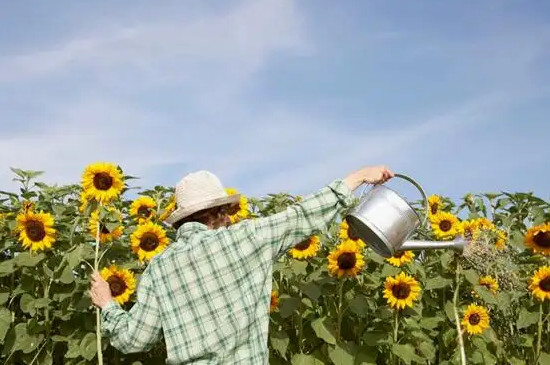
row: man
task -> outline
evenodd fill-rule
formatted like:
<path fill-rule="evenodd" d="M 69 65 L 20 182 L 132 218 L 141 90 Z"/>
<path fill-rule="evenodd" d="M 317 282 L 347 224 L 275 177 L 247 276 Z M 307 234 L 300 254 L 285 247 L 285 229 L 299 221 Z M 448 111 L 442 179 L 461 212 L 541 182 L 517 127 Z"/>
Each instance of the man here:
<path fill-rule="evenodd" d="M 119 307 L 112 298 L 109 286 L 96 272 L 93 276 L 91 295 L 93 303 L 102 309 L 103 329 L 114 347 L 125 353 L 145 351 L 155 344 L 163 333 L 167 349 L 167 364 L 268 364 L 268 334 L 270 295 L 272 282 L 272 263 L 295 244 L 323 229 L 346 208 L 352 203 L 352 191 L 364 183 L 381 183 L 393 177 L 393 173 L 384 166 L 362 168 L 341 180 L 337 180 L 302 201 L 272 216 L 249 220 L 228 227 L 230 207 L 238 203 L 239 196 L 227 196 L 220 181 L 209 172 L 202 171 L 186 175 L 176 187 L 177 210 L 165 221 L 177 228 L 177 240 L 151 262 L 141 277 L 134 306 L 127 312 Z"/>

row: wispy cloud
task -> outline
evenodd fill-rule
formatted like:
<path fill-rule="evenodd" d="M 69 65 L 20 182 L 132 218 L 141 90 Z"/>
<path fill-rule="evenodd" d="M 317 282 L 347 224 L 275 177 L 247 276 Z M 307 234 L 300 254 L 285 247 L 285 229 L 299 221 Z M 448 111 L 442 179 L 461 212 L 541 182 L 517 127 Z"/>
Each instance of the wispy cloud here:
<path fill-rule="evenodd" d="M 19 81 L 32 78 L 53 76 L 58 73 L 66 72 L 71 68 L 85 69 L 91 71 L 104 72 L 107 68 L 118 67 L 134 67 L 145 71 L 153 64 L 171 61 L 197 65 L 204 62 L 213 62 L 237 67 L 236 72 L 243 68 L 250 72 L 259 67 L 270 52 L 279 49 L 296 49 L 304 46 L 299 22 L 292 2 L 287 0 L 272 2 L 247 1 L 240 3 L 228 12 L 220 15 L 206 15 L 196 20 L 185 22 L 142 22 L 135 25 L 120 28 L 113 26 L 98 33 L 66 40 L 47 49 L 25 54 L 0 56 L 0 82 Z"/>
<path fill-rule="evenodd" d="M 493 34 L 478 39 L 450 39 L 435 33 L 409 32 L 407 28 L 385 24 L 381 32 L 349 27 L 344 46 L 339 43 L 323 43 L 306 9 L 291 1 L 246 1 L 227 5 L 222 11 L 204 12 L 179 22 L 158 12 L 154 17 L 143 16 L 119 22 L 103 21 L 97 32 L 61 34 L 57 41 L 29 53 L 0 55 L 0 94 L 9 95 L 16 103 L 1 103 L 13 130 L 0 136 L 0 159 L 0 188 L 11 188 L 8 166 L 47 171 L 46 182 L 77 182 L 85 164 L 102 159 L 119 163 L 127 173 L 143 177 L 139 185 L 172 184 L 191 170 L 206 168 L 218 174 L 223 181 L 253 195 L 285 190 L 304 194 L 364 164 L 386 163 L 398 170 L 412 172 L 432 188 L 457 192 L 456 180 L 467 175 L 459 167 L 468 164 L 469 182 L 487 181 L 495 170 L 519 163 L 495 159 L 488 170 L 474 153 L 459 149 L 473 135 L 485 133 L 475 141 L 486 139 L 493 150 L 499 147 L 487 131 L 501 124 L 501 117 L 538 99 L 544 84 L 536 79 L 538 64 L 548 51 L 547 36 L 531 37 L 532 32 L 508 30 L 507 37 Z M 379 112 L 352 92 L 359 89 L 351 75 L 373 77 L 368 89 L 387 94 L 391 113 Z M 417 77 L 431 81 L 425 84 L 409 80 L 415 87 L 403 87 L 400 65 L 414 69 Z M 301 78 L 271 99 L 279 77 L 288 79 L 295 75 Z M 368 37 L 360 61 L 342 61 L 357 56 L 349 47 Z M 454 171 L 444 171 L 434 155 L 448 160 Z M 451 76 L 438 83 L 430 66 L 439 66 L 438 75 Z M 346 78 L 324 78 L 324 73 L 347 74 Z M 329 113 L 325 114 L 314 107 L 326 101 Z M 386 64 L 389 55 L 403 63 Z M 506 41 L 512 39 L 521 46 L 510 48 Z M 394 101 L 404 95 L 405 107 Z M 302 87 L 302 93 L 294 93 L 293 87 Z M 342 104 L 355 108 L 350 113 Z M 282 66 L 280 59 L 290 60 Z"/>

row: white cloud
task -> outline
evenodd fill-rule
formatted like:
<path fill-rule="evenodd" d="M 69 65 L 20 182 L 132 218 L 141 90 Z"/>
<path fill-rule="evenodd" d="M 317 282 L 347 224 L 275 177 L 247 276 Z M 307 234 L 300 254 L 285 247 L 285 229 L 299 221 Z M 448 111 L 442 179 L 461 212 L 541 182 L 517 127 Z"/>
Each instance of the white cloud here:
<path fill-rule="evenodd" d="M 148 167 L 188 160 L 222 168 L 226 165 L 218 158 L 231 148 L 233 163 L 251 163 L 263 157 L 246 150 L 232 147 L 239 146 L 236 137 L 228 138 L 228 131 L 247 140 L 253 139 L 248 123 L 253 121 L 245 115 L 240 93 L 250 78 L 261 68 L 272 53 L 282 51 L 301 52 L 308 49 L 300 24 L 300 18 L 290 0 L 277 1 L 244 1 L 220 16 L 208 14 L 184 23 L 148 22 L 65 41 L 54 47 L 34 53 L 0 58 L 0 85 L 12 82 L 29 82 L 71 76 L 76 72 L 95 79 L 95 83 L 85 85 L 73 84 L 68 92 L 27 101 L 37 106 L 33 117 L 24 121 L 30 126 L 15 136 L 0 138 L 0 150 L 22 152 L 0 154 L 0 166 L 14 166 L 48 171 L 47 180 L 63 183 L 76 181 L 84 165 L 95 160 L 114 160 L 133 174 L 143 174 Z M 150 110 L 109 91 L 109 87 L 120 88 L 158 97 L 154 92 L 159 83 L 180 88 L 179 93 L 185 95 L 190 110 L 177 117 L 181 120 L 190 120 L 192 115 L 200 115 L 193 123 L 170 120 L 161 112 Z M 32 125 L 47 124 L 46 132 L 38 134 L 32 132 Z M 0 185 L 6 186 L 10 172 L 3 169 L 0 173 Z M 269 136 L 257 144 L 270 147 Z"/>
<path fill-rule="evenodd" d="M 58 73 L 66 72 L 68 68 L 75 67 L 101 71 L 117 66 L 134 67 L 143 71 L 163 61 L 171 60 L 185 64 L 199 64 L 212 61 L 217 64 L 225 64 L 236 72 L 244 70 L 251 72 L 260 67 L 268 54 L 276 49 L 297 49 L 304 46 L 298 16 L 291 0 L 270 1 L 254 1 L 248 0 L 239 4 L 227 13 L 219 15 L 206 15 L 198 19 L 186 22 L 146 22 L 120 28 L 112 27 L 92 35 L 67 40 L 48 49 L 21 55 L 8 55 L 0 58 L 0 81 L 19 81 L 31 78 L 54 76 Z"/>

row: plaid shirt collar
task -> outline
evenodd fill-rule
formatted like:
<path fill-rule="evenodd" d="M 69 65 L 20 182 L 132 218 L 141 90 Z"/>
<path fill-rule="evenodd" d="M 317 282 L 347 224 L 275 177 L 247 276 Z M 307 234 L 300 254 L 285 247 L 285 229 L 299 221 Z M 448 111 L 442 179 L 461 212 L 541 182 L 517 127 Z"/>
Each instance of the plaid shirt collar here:
<path fill-rule="evenodd" d="M 207 226 L 201 223 L 195 222 L 189 222 L 184 224 L 177 230 L 176 236 L 177 240 L 180 240 L 187 241 L 189 237 L 199 232 L 205 231 L 209 229 L 208 228 Z"/>

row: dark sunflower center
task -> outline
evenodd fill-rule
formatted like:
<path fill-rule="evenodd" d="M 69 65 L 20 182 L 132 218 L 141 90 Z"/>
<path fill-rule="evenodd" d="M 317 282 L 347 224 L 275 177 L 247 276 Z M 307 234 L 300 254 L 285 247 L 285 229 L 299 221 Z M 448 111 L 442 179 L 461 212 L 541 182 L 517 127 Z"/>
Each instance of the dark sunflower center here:
<path fill-rule="evenodd" d="M 437 213 L 438 209 L 438 205 L 436 202 L 435 204 L 431 204 L 430 207 L 431 214 L 434 215 Z"/>
<path fill-rule="evenodd" d="M 39 221 L 33 220 L 31 220 L 26 223 L 25 228 L 26 233 L 28 237 L 31 241 L 41 241 L 46 235 L 46 234 L 43 223 Z"/>
<path fill-rule="evenodd" d="M 403 251 L 399 251 L 401 252 L 397 252 L 392 256 L 395 258 L 401 258 L 404 254 L 405 252 Z"/>
<path fill-rule="evenodd" d="M 115 297 L 120 295 L 123 294 L 127 287 L 126 284 L 122 278 L 118 276 L 113 275 L 109 277 L 107 281 L 110 287 L 111 293 Z"/>
<path fill-rule="evenodd" d="M 488 289 L 489 290 L 491 290 L 491 285 L 488 283 L 483 283 L 480 285 Z"/>
<path fill-rule="evenodd" d="M 337 260 L 338 266 L 340 269 L 347 270 L 352 268 L 355 267 L 356 261 L 356 257 L 355 253 L 347 252 L 345 252 L 340 255 L 339 256 Z"/>
<path fill-rule="evenodd" d="M 109 174 L 102 172 L 101 172 L 94 175 L 93 182 L 96 189 L 101 190 L 107 190 L 112 187 L 113 183 L 113 179 L 112 178 Z"/>
<path fill-rule="evenodd" d="M 273 306 L 277 305 L 277 298 L 275 296 L 271 296 L 271 300 L 270 305 Z"/>
<path fill-rule="evenodd" d="M 148 217 L 150 216 L 151 212 L 151 210 L 146 206 L 140 206 L 137 211 L 138 216 L 147 218 Z"/>
<path fill-rule="evenodd" d="M 546 292 L 550 292 L 550 277 L 547 277 L 540 281 L 539 285 L 540 289 Z"/>
<path fill-rule="evenodd" d="M 101 224 L 100 225 L 100 232 L 103 234 L 107 234 L 111 233 L 107 228 L 105 225 Z"/>
<path fill-rule="evenodd" d="M 411 289 L 409 285 L 404 283 L 400 283 L 393 286 L 392 291 L 393 295 L 398 299 L 405 299 L 409 296 Z"/>
<path fill-rule="evenodd" d="M 153 233 L 148 232 L 142 235 L 140 242 L 140 247 L 145 251 L 152 251 L 158 247 L 159 243 L 158 237 Z"/>
<path fill-rule="evenodd" d="M 476 325 L 480 323 L 481 318 L 478 313 L 474 313 L 469 316 L 468 320 L 471 325 Z"/>
<path fill-rule="evenodd" d="M 309 248 L 310 244 L 311 243 L 309 239 L 307 240 L 305 240 L 299 243 L 294 246 L 295 249 L 300 251 L 307 250 L 305 249 Z"/>
<path fill-rule="evenodd" d="M 534 242 L 538 245 L 536 246 L 545 247 L 550 247 L 550 232 L 540 232 L 534 236 Z"/>
<path fill-rule="evenodd" d="M 452 224 L 451 222 L 447 220 L 444 220 L 440 222 L 439 227 L 442 231 L 446 232 L 450 230 L 452 228 Z"/>

